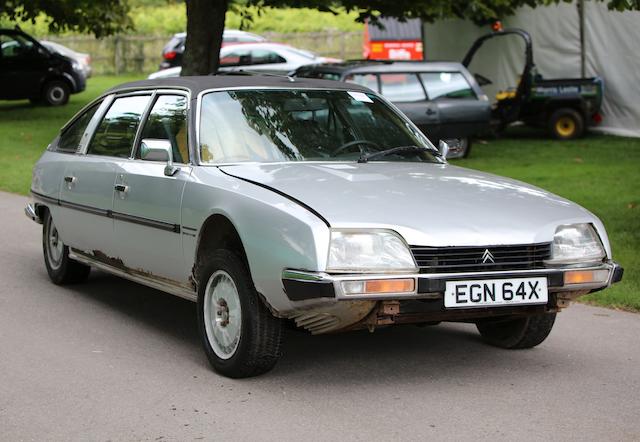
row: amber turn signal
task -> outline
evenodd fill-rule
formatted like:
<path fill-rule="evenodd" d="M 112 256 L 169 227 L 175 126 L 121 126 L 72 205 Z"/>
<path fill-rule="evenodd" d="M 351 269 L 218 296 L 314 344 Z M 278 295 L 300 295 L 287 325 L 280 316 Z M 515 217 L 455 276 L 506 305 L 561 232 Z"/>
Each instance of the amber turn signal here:
<path fill-rule="evenodd" d="M 564 277 L 564 281 L 565 285 L 572 284 L 602 283 L 607 281 L 609 274 L 608 270 L 576 270 L 574 271 L 569 271 L 565 272 Z"/>
<path fill-rule="evenodd" d="M 374 294 L 397 293 L 411 293 L 415 291 L 415 279 L 411 278 L 407 278 L 405 279 L 388 279 L 372 280 L 350 281 L 344 281 L 342 284 L 344 292 L 348 295 L 361 294 Z"/>

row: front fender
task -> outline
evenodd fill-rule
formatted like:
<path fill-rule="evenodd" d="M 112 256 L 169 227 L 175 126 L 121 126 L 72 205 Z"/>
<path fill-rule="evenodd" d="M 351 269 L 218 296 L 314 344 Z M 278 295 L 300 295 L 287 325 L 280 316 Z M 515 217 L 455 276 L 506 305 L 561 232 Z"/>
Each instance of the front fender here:
<path fill-rule="evenodd" d="M 205 221 L 212 215 L 222 215 L 229 219 L 238 232 L 244 248 L 255 287 L 262 295 L 274 312 L 282 313 L 292 310 L 293 306 L 284 291 L 281 279 L 282 271 L 287 268 L 294 268 L 315 271 L 322 271 L 326 264 L 330 234 L 329 227 L 315 214 L 293 201 L 270 190 L 225 174 L 215 167 L 199 167 L 194 169 L 193 180 L 186 185 L 182 206 L 182 225 L 186 232 L 197 231 L 192 235 L 182 235 L 186 269 L 190 273 L 196 259 L 199 234 Z"/>

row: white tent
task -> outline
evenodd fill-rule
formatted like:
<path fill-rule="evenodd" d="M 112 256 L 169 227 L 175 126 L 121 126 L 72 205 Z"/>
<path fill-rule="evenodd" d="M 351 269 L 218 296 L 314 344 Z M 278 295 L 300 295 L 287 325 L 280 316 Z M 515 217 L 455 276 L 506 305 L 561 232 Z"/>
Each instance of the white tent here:
<path fill-rule="evenodd" d="M 533 9 L 529 7 L 521 7 L 515 15 L 504 19 L 502 26 L 522 28 L 530 33 L 533 41 L 533 56 L 538 71 L 545 78 L 580 78 L 583 70 L 586 77 L 598 76 L 604 79 L 605 91 L 602 109 L 603 122 L 594 129 L 613 134 L 640 137 L 640 12 L 623 12 L 609 11 L 603 2 L 585 1 L 582 27 L 579 5 L 575 3 L 563 3 Z M 516 85 L 524 63 L 524 43 L 515 36 L 511 36 L 491 40 L 478 51 L 470 67 L 471 72 L 479 72 L 492 80 L 494 84 L 484 88 L 491 98 L 498 91 Z M 489 26 L 481 27 L 462 20 L 445 20 L 424 26 L 424 52 L 427 60 L 461 60 L 476 38 L 491 31 Z"/>

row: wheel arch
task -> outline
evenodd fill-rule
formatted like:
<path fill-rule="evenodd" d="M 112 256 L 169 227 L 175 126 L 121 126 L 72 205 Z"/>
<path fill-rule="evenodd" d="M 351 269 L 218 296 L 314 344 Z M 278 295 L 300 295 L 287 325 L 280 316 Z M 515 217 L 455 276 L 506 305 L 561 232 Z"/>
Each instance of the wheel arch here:
<path fill-rule="evenodd" d="M 251 270 L 245 249 L 241 237 L 237 228 L 227 215 L 220 213 L 214 213 L 205 219 L 199 231 L 193 268 L 193 275 L 194 281 L 198 281 L 199 276 L 198 272 L 205 257 L 216 249 L 224 249 L 236 254 L 243 261 L 251 276 Z"/>

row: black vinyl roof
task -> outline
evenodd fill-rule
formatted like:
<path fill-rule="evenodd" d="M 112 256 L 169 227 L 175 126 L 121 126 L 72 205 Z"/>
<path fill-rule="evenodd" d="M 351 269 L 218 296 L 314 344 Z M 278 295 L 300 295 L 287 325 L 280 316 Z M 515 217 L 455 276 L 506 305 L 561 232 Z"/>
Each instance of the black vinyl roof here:
<path fill-rule="evenodd" d="M 347 90 L 353 90 L 366 92 L 370 89 L 354 84 L 326 80 L 270 75 L 212 75 L 206 76 L 176 77 L 172 78 L 136 81 L 122 84 L 110 89 L 107 93 L 112 93 L 135 89 L 179 88 L 189 90 L 194 97 L 202 91 L 210 89 L 240 88 L 275 88 L 288 89 L 297 88 Z"/>

